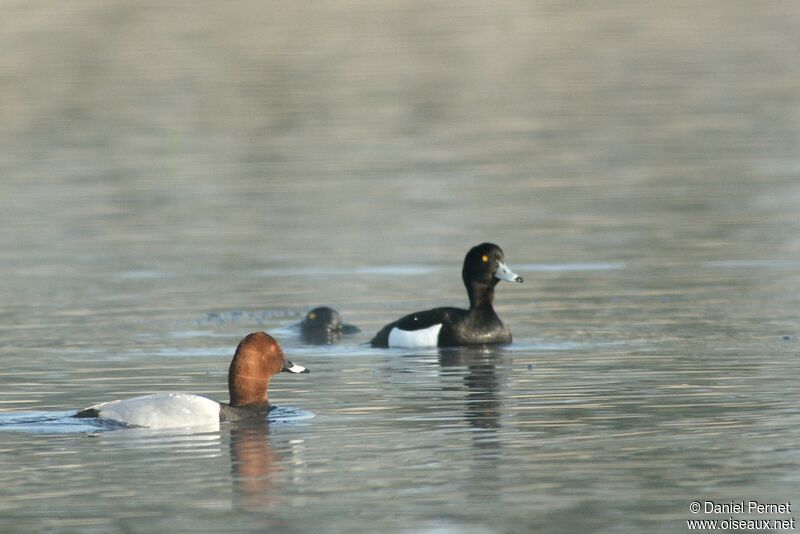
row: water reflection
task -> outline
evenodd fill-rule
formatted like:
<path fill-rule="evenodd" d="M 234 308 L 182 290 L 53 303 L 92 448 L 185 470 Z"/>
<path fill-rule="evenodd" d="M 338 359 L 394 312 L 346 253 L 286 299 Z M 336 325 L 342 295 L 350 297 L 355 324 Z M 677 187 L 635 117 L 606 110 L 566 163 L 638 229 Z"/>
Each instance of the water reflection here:
<path fill-rule="evenodd" d="M 503 348 L 496 346 L 465 346 L 440 350 L 439 360 L 442 367 L 452 367 L 457 366 L 465 368 L 463 383 L 466 390 L 465 417 L 470 427 L 479 431 L 473 433 L 475 447 L 496 448 L 499 444 L 496 434 L 500 426 L 500 412 L 501 408 L 500 391 L 501 380 L 497 373 L 496 361 L 503 357 Z"/>
<path fill-rule="evenodd" d="M 463 383 L 466 393 L 464 409 L 464 417 L 470 428 L 473 448 L 480 452 L 474 455 L 469 467 L 470 477 L 474 482 L 468 485 L 470 496 L 478 499 L 497 494 L 502 488 L 500 475 L 503 450 L 501 436 L 501 400 L 502 376 L 498 374 L 497 363 L 505 357 L 502 346 L 468 346 L 440 350 L 440 366 L 445 367 L 464 367 Z"/>
<path fill-rule="evenodd" d="M 230 428 L 230 451 L 234 508 L 255 512 L 262 511 L 280 495 L 279 474 L 281 470 L 282 455 L 271 447 L 269 439 L 269 425 L 261 420 L 256 421 L 244 421 L 232 424 Z M 276 526 L 271 522 L 267 526 Z"/>

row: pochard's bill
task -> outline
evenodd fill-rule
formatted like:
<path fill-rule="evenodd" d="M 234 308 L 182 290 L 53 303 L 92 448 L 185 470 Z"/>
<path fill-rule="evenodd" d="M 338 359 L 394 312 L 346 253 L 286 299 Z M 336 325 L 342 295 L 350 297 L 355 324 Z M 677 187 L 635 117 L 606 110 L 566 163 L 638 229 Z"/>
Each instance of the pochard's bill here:
<path fill-rule="evenodd" d="M 279 344 L 273 337 L 263 331 L 248 334 L 239 344 L 229 368 L 228 381 L 230 401 L 227 405 L 200 395 L 177 393 L 159 393 L 97 404 L 76 413 L 73 417 L 90 418 L 100 418 L 132 426 L 158 428 L 213 426 L 226 421 L 236 421 L 254 417 L 264 417 L 275 407 L 268 402 L 268 387 L 270 379 L 276 374 L 283 372 L 297 374 L 310 372 L 304 367 L 286 360 Z"/>
<path fill-rule="evenodd" d="M 469 250 L 464 259 L 462 277 L 469 299 L 469 309 L 450 307 L 436 308 L 407 315 L 383 327 L 370 342 L 373 347 L 392 348 L 444 347 L 466 345 L 508 343 L 512 341 L 511 332 L 502 322 L 493 308 L 494 288 L 501 281 L 522 283 L 523 279 L 512 271 L 505 262 L 503 250 L 493 243 L 483 243 Z"/>

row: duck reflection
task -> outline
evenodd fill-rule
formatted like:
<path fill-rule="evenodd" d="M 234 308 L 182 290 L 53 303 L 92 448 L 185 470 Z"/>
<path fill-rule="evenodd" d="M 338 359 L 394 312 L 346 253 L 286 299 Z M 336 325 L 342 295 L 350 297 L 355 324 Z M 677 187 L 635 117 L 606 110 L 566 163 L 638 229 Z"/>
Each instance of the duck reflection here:
<path fill-rule="evenodd" d="M 504 361 L 503 348 L 496 346 L 472 346 L 449 349 L 440 349 L 440 363 L 442 367 L 464 367 L 463 385 L 466 391 L 464 414 L 465 419 L 471 428 L 472 444 L 475 451 L 470 469 L 474 483 L 469 484 L 468 492 L 476 498 L 481 499 L 496 494 L 502 490 L 502 482 L 500 478 L 500 467 L 503 455 L 501 433 L 501 397 L 502 375 L 498 375 L 496 363 Z"/>
<path fill-rule="evenodd" d="M 501 404 L 499 394 L 501 380 L 497 373 L 496 362 L 503 352 L 502 347 L 480 345 L 440 349 L 440 366 L 445 367 L 453 367 L 460 366 L 465 367 L 465 374 L 463 380 L 466 391 L 465 419 L 471 427 L 483 431 L 475 433 L 475 446 L 488 448 L 499 447 L 499 442 L 497 438 L 497 431 L 500 427 L 500 412 Z"/>
<path fill-rule="evenodd" d="M 230 451 L 234 490 L 234 503 L 249 511 L 260 511 L 279 494 L 279 486 L 282 458 L 282 454 L 270 448 L 269 433 L 269 423 L 259 418 L 230 424 Z"/>

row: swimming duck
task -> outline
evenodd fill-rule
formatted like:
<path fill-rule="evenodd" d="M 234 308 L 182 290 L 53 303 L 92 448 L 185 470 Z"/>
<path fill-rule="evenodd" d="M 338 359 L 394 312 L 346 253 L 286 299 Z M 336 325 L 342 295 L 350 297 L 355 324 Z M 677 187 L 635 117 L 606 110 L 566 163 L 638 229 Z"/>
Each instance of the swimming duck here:
<path fill-rule="evenodd" d="M 309 373 L 308 369 L 286 360 L 279 344 L 273 337 L 264 332 L 256 332 L 248 335 L 239 343 L 229 368 L 228 381 L 230 400 L 228 404 L 220 403 L 203 396 L 183 393 L 160 393 L 101 403 L 77 412 L 74 417 L 106 419 L 133 426 L 160 428 L 200 426 L 216 424 L 222 421 L 236 421 L 257 416 L 262 418 L 274 407 L 268 403 L 268 386 L 272 376 L 280 372 Z"/>
<path fill-rule="evenodd" d="M 302 339 L 307 343 L 320 345 L 325 344 L 331 344 L 339 341 L 343 335 L 347 335 L 360 332 L 359 328 L 353 325 L 341 322 L 340 314 L 335 309 L 325 306 L 320 306 L 309 311 L 299 326 Z"/>
<path fill-rule="evenodd" d="M 497 315 L 493 307 L 494 289 L 497 283 L 502 280 L 522 283 L 523 279 L 511 271 L 505 263 L 504 254 L 500 247 L 491 243 L 482 243 L 469 250 L 465 256 L 462 271 L 462 279 L 467 291 L 470 307 L 466 309 L 451 307 L 436 308 L 407 315 L 383 327 L 370 342 L 373 347 L 442 347 L 463 345 L 508 343 L 512 341 L 511 333 Z"/>

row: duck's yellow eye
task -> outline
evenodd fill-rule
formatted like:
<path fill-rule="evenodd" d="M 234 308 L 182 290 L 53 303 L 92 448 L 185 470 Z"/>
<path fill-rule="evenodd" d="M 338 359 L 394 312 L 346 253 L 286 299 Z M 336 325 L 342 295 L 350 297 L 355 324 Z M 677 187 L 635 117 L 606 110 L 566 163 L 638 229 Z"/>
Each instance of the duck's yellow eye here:
<path fill-rule="evenodd" d="M 482 261 L 485 263 L 486 263 L 490 260 L 489 259 L 488 255 L 483 255 L 482 257 Z"/>
<path fill-rule="evenodd" d="M 308 314 L 308 319 L 311 320 L 315 320 L 316 318 L 316 314 L 313 312 L 312 312 Z"/>

